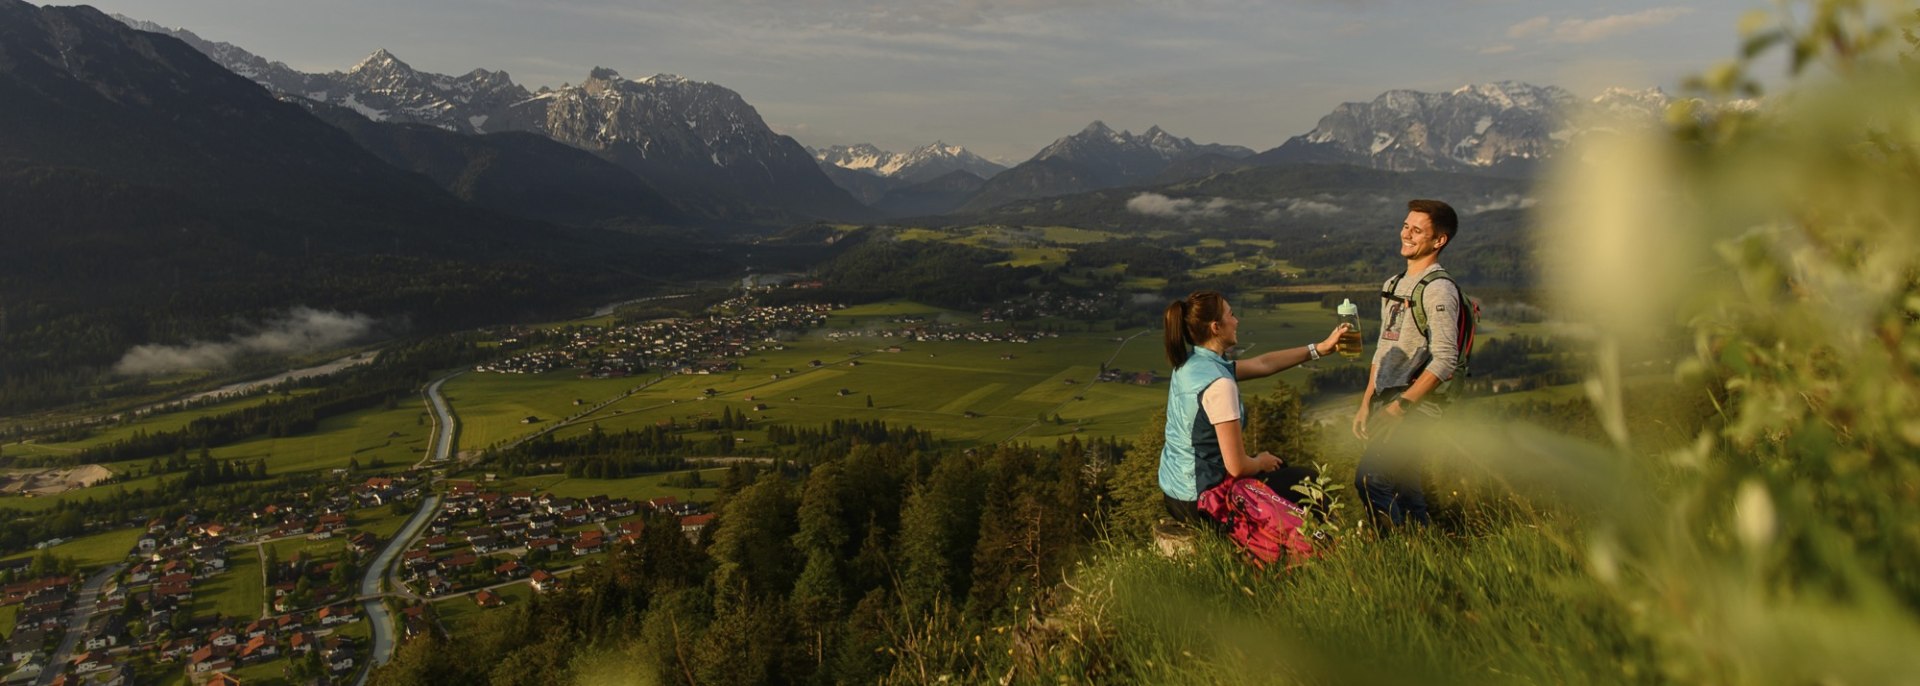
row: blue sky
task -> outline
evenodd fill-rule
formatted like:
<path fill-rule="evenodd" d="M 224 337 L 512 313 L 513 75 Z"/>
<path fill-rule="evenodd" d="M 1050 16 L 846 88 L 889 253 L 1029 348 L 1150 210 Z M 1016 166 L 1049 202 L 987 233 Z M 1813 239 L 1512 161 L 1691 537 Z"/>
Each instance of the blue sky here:
<path fill-rule="evenodd" d="M 1748 10 L 1773 6 L 1765 0 L 1721 0 L 1707 3 L 1478 0 L 709 0 L 690 2 L 591 0 L 100 0 L 97 8 L 196 32 L 308 71 L 345 70 L 376 49 L 385 48 L 418 69 L 455 75 L 476 68 L 504 70 L 528 88 L 579 81 L 596 65 L 633 77 L 665 72 L 721 84 L 740 92 L 775 129 L 815 146 L 867 141 L 897 151 L 940 139 L 1013 163 L 1096 119 L 1137 132 L 1155 124 L 1191 139 L 1267 149 L 1308 130 L 1339 102 L 1371 99 L 1387 89 L 1449 90 L 1470 83 L 1504 80 L 1559 85 L 1586 97 L 1608 86 L 1666 87 L 1735 53 L 1737 19 Z"/>

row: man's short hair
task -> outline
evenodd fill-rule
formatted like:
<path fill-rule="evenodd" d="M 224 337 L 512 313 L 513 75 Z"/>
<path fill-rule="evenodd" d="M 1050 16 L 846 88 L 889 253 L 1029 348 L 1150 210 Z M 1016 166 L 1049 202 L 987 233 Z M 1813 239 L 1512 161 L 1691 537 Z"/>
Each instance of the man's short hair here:
<path fill-rule="evenodd" d="M 1410 212 L 1417 212 L 1427 215 L 1436 232 L 1446 237 L 1450 245 L 1458 228 L 1458 218 L 1454 209 L 1443 201 L 1428 199 L 1414 199 L 1407 202 L 1407 207 Z"/>

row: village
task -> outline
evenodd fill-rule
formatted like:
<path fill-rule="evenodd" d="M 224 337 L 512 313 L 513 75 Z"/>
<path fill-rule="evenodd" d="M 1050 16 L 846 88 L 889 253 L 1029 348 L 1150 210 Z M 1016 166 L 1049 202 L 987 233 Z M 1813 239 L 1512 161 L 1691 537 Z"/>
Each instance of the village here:
<path fill-rule="evenodd" d="M 713 306 L 714 313 L 703 319 L 662 320 L 608 327 L 600 326 L 573 327 L 559 332 L 540 332 L 524 329 L 512 329 L 498 342 L 503 349 L 533 348 L 474 368 L 477 372 L 537 374 L 565 368 L 578 368 L 583 378 L 619 378 L 650 371 L 690 374 L 721 373 L 739 368 L 733 358 L 744 357 L 753 351 L 777 348 L 781 339 L 821 325 L 834 305 L 804 304 L 767 307 L 756 305 L 751 292 Z"/>
<path fill-rule="evenodd" d="M 145 522 L 125 559 L 104 569 L 35 575 L 33 559 L 0 563 L 0 608 L 13 610 L 0 683 L 105 686 L 176 681 L 177 675 L 194 684 L 238 684 L 248 673 L 308 683 L 349 683 L 367 664 L 371 630 L 356 588 L 362 571 L 389 542 L 404 514 L 419 504 L 429 488 L 425 477 L 407 473 L 331 485 L 223 516 L 197 513 Z M 503 606 L 514 584 L 536 593 L 553 592 L 574 569 L 638 539 L 646 512 L 673 518 L 686 536 L 695 537 L 714 520 L 701 506 L 667 497 L 641 502 L 603 496 L 565 498 L 543 493 L 485 490 L 472 481 L 449 481 L 436 516 L 393 571 L 403 584 L 384 596 L 399 607 L 397 621 L 404 636 L 445 629 L 431 600 L 465 595 L 478 611 Z"/>

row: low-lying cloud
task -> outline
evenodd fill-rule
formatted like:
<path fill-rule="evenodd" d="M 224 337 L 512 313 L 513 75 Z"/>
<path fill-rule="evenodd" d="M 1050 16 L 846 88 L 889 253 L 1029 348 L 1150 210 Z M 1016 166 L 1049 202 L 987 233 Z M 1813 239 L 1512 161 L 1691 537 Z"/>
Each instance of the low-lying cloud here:
<path fill-rule="evenodd" d="M 251 327 L 251 332 L 235 335 L 225 342 L 204 341 L 175 346 L 153 344 L 137 346 L 129 350 L 115 366 L 115 372 L 131 375 L 155 375 L 191 370 L 217 370 L 230 366 L 236 357 L 251 354 L 293 355 L 312 353 L 345 344 L 367 335 L 375 325 L 375 319 L 365 314 L 322 310 L 302 306 L 290 309 L 285 314 Z"/>
<path fill-rule="evenodd" d="M 1490 211 L 1510 209 L 1524 209 L 1532 207 L 1537 202 L 1535 198 L 1516 194 L 1510 194 L 1499 198 L 1493 198 L 1481 203 L 1466 208 L 1465 214 L 1472 215 Z"/>
<path fill-rule="evenodd" d="M 1239 212 L 1258 216 L 1269 221 L 1278 219 L 1282 211 L 1301 216 L 1327 216 L 1341 212 L 1344 208 L 1332 202 L 1302 198 L 1284 198 L 1271 201 L 1249 201 L 1216 197 L 1202 198 L 1175 198 L 1152 192 L 1143 192 L 1129 199 L 1124 206 L 1128 211 L 1138 214 L 1191 221 L 1221 218 L 1232 212 Z"/>

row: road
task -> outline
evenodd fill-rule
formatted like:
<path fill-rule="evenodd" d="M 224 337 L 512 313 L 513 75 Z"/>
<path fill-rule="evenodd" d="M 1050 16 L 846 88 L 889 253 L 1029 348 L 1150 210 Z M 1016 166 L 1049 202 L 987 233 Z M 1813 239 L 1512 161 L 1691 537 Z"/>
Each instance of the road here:
<path fill-rule="evenodd" d="M 370 655 L 356 685 L 364 685 L 373 668 L 390 661 L 394 650 L 396 629 L 393 618 L 384 605 L 383 598 L 387 593 L 383 585 L 396 561 L 409 544 L 434 518 L 440 502 L 439 495 L 428 495 L 419 508 L 366 569 L 360 587 L 363 604 L 372 632 L 372 645 Z M 444 382 L 458 375 L 458 373 L 432 381 L 423 393 L 434 417 L 435 432 L 431 448 L 416 468 L 450 460 L 454 452 L 454 438 L 458 424 L 440 391 Z"/>
<path fill-rule="evenodd" d="M 67 630 L 59 646 L 35 683 L 39 686 L 48 686 L 58 674 L 65 672 L 63 668 L 72 655 L 72 651 L 81 638 L 89 620 L 95 610 L 99 591 L 124 568 L 124 563 L 108 567 L 97 572 L 84 583 L 78 600 L 71 611 Z"/>

